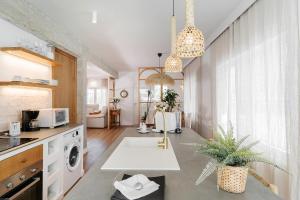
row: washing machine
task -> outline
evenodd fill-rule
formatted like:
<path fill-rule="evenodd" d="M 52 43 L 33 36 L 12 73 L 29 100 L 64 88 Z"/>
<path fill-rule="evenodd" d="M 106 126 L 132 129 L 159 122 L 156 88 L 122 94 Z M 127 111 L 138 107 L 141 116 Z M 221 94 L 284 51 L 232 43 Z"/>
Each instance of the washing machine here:
<path fill-rule="evenodd" d="M 76 182 L 82 175 L 82 173 L 83 163 L 82 165 L 83 160 L 82 135 L 79 131 L 73 131 L 64 135 L 64 177 L 63 181 L 64 189 L 64 193 L 68 191 Z"/>

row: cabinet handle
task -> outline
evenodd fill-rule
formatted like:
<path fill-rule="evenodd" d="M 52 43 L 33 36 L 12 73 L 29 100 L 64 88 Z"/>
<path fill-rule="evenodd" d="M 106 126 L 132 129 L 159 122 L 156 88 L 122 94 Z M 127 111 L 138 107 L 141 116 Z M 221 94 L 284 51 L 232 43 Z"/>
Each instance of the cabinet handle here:
<path fill-rule="evenodd" d="M 6 187 L 7 189 L 11 189 L 13 186 L 13 182 L 12 184 L 11 182 L 7 184 Z"/>
<path fill-rule="evenodd" d="M 34 181 L 21 190 L 17 193 L 8 199 L 9 200 L 14 200 L 16 199 L 26 191 L 32 187 L 34 185 L 38 183 L 41 179 L 39 178 L 34 178 Z"/>
<path fill-rule="evenodd" d="M 22 175 L 18 178 L 22 181 L 24 181 L 26 178 L 26 176 L 24 175 Z"/>

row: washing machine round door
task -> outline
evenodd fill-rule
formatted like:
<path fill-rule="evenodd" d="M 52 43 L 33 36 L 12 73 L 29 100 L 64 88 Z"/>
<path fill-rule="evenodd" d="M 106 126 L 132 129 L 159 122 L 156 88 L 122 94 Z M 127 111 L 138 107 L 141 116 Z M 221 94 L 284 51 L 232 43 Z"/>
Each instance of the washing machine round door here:
<path fill-rule="evenodd" d="M 72 171 L 76 170 L 76 169 L 78 166 L 80 162 L 80 145 L 77 143 L 73 143 L 75 144 L 70 145 L 67 155 L 66 162 L 67 162 L 67 166 L 68 170 Z"/>

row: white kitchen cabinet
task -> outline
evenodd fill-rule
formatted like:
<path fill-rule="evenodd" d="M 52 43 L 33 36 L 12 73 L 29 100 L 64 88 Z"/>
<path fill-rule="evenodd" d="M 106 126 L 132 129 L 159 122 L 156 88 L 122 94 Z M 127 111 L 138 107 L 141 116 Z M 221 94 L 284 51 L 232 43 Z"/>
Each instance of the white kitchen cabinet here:
<path fill-rule="evenodd" d="M 43 143 L 43 171 L 43 200 L 55 200 L 62 199 L 64 194 L 63 188 L 65 160 L 64 153 L 64 135 L 65 135 L 71 132 L 78 131 L 81 136 L 83 136 L 83 130 L 82 126 L 75 128 L 59 134 L 47 139 Z M 80 167 L 83 168 L 83 165 Z M 82 154 L 82 149 L 81 152 Z"/>

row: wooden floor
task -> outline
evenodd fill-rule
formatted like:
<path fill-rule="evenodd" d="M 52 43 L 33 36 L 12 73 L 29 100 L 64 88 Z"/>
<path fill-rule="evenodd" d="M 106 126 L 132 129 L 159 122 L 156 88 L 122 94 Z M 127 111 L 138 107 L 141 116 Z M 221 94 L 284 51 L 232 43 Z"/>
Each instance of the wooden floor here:
<path fill-rule="evenodd" d="M 101 155 L 109 146 L 109 145 L 113 143 L 118 136 L 125 130 L 125 127 L 114 127 L 109 130 L 107 129 L 87 129 L 87 142 L 88 152 L 84 157 L 84 168 L 85 172 L 89 170 L 89 169 Z"/>

